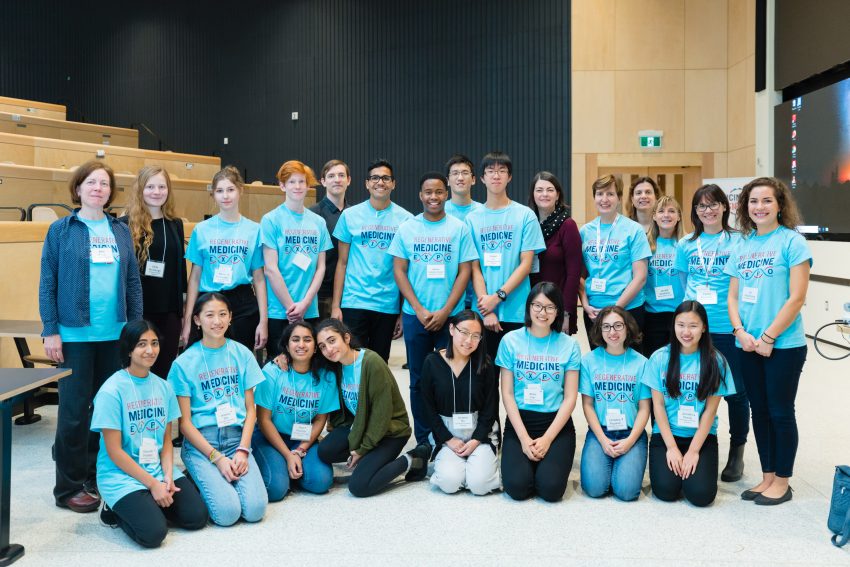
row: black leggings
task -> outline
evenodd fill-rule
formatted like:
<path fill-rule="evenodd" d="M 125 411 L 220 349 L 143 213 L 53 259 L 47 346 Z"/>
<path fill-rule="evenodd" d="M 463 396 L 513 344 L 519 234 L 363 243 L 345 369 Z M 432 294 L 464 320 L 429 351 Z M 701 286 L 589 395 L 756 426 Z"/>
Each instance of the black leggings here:
<path fill-rule="evenodd" d="M 381 356 L 386 363 L 389 359 L 395 326 L 399 318 L 399 314 L 388 314 L 369 310 L 352 308 L 342 308 L 343 320 L 362 347 L 372 350 Z"/>
<path fill-rule="evenodd" d="M 509 419 L 506 424 L 502 452 L 501 468 L 503 488 L 508 495 L 515 500 L 525 500 L 536 494 L 548 502 L 559 502 L 565 493 L 576 450 L 576 432 L 571 418 L 556 437 L 545 457 L 537 462 L 530 460 L 522 451 L 520 440 Z M 542 436 L 557 413 L 543 413 L 520 410 L 520 415 L 528 433 L 533 439 Z"/>
<path fill-rule="evenodd" d="M 227 333 L 228 337 L 246 346 L 250 351 L 254 351 L 256 329 L 259 324 L 260 317 L 257 299 L 250 284 L 242 284 L 230 290 L 220 292 L 226 296 L 231 304 L 233 314 L 231 324 Z"/>
<path fill-rule="evenodd" d="M 707 506 L 714 501 L 717 491 L 718 463 L 718 447 L 716 435 L 708 435 L 700 450 L 700 456 L 695 472 L 686 479 L 676 476 L 668 467 L 666 460 L 667 447 L 660 433 L 654 433 L 651 438 L 649 448 L 649 470 L 652 490 L 656 497 L 664 501 L 676 501 L 683 492 L 685 499 L 695 506 L 702 507 Z M 690 446 L 691 438 L 675 436 L 675 440 L 680 452 L 684 455 Z"/>
<path fill-rule="evenodd" d="M 408 459 L 404 456 L 399 456 L 410 436 L 401 437 L 384 437 L 378 445 L 361 458 L 352 473 L 348 485 L 350 493 L 357 497 L 367 497 L 376 495 L 383 490 L 395 479 L 406 472 L 408 468 Z M 318 457 L 327 464 L 346 462 L 350 456 L 348 437 L 350 430 L 350 426 L 334 428 L 320 443 L 318 447 Z"/>
<path fill-rule="evenodd" d="M 638 349 L 644 356 L 648 358 L 658 349 L 669 344 L 673 320 L 673 312 L 661 312 L 655 313 L 646 311 L 644 318 L 644 326 L 642 327 L 643 339 L 639 349 Z"/>
<path fill-rule="evenodd" d="M 194 485 L 186 476 L 175 480 L 175 485 L 181 490 L 173 495 L 174 501 L 170 507 L 162 508 L 157 504 L 148 490 L 139 490 L 122 497 L 112 509 L 117 516 L 119 525 L 134 541 L 147 548 L 158 548 L 167 534 L 167 522 L 170 521 L 178 527 L 189 530 L 198 530 L 206 525 L 208 518 L 207 508 Z"/>

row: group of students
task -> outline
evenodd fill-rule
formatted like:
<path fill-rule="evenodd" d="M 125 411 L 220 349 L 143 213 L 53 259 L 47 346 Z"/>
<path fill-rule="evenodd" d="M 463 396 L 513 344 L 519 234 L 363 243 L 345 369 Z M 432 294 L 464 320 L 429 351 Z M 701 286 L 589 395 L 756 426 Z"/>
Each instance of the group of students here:
<path fill-rule="evenodd" d="M 303 207 L 307 191 L 318 183 L 311 169 L 297 160 L 284 163 L 277 176 L 286 201 L 256 223 L 238 214 L 243 180 L 230 166 L 215 175 L 210 191 L 220 213 L 194 227 L 184 258 L 182 221 L 175 216 L 168 172 L 152 165 L 140 171 L 123 220 L 104 214 L 115 194 L 112 170 L 98 161 L 76 169 L 68 189 L 79 210 L 51 225 L 43 248 L 40 293 L 46 355 L 74 372 L 61 382 L 56 447 L 56 505 L 86 513 L 106 501 L 101 516 L 145 546 L 160 545 L 168 520 L 188 528 L 262 519 L 268 501 L 281 500 L 292 486 L 319 494 L 332 486 L 332 463 L 346 462 L 352 472 L 348 489 L 356 496 L 376 495 L 398 477 L 422 480 L 433 457 L 432 484 L 449 493 L 465 488 L 482 495 L 502 487 L 513 498 L 561 499 L 577 446 L 571 415 L 580 391 L 589 427 L 581 462 L 582 489 L 589 495 L 637 499 L 649 452 L 651 488 L 664 501 L 684 497 L 701 507 L 713 501 L 717 488 L 717 408 L 721 396 L 729 402 L 732 447 L 723 480 L 740 479 L 751 407 L 764 480 L 742 496 L 763 505 L 787 501 L 797 438 L 793 401 L 806 350 L 799 312 L 805 294 L 811 255 L 795 227 L 799 219 L 789 190 L 775 178 L 760 178 L 745 186 L 739 206 L 740 233 L 728 226 L 730 206 L 723 191 L 710 184 L 697 190 L 691 215 L 696 231 L 680 240 L 681 208 L 646 177 L 630 188 L 632 219 L 618 213 L 623 188 L 618 178 L 606 175 L 592 185 L 599 217 L 580 229 L 569 216 L 560 182 L 548 171 L 534 176 L 527 207 L 507 197 L 513 164 L 505 153 L 485 155 L 478 170 L 488 192 L 485 204 L 471 201 L 475 171 L 469 158 L 455 155 L 441 172 L 423 174 L 418 192 L 424 211 L 415 217 L 390 200 L 396 182 L 389 162 L 370 163 L 366 183 L 370 199 L 350 207 L 344 200 L 350 177 L 347 164 L 332 159 L 320 173 L 328 195 L 312 211 Z M 413 428 L 387 360 L 392 338 L 403 334 L 407 348 Z M 182 458 L 193 484 L 173 468 L 171 420 L 180 419 Z M 594 350 L 582 357 L 576 341 L 578 298 Z M 499 398 L 507 414 L 503 439 L 499 419 Z M 267 362 L 261 370 L 254 351 L 266 348 Z M 644 429 L 654 412 L 653 434 L 648 444 Z M 412 432 L 417 447 L 401 454 Z"/>

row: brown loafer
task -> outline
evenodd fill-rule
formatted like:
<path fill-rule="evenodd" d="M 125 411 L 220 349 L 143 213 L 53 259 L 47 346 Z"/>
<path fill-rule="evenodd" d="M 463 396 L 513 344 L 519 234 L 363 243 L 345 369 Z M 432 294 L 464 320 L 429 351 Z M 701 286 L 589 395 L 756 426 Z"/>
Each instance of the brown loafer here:
<path fill-rule="evenodd" d="M 87 513 L 96 511 L 99 507 L 101 502 L 100 498 L 94 496 L 82 490 L 63 501 L 57 501 L 57 506 L 69 509 L 77 513 Z"/>

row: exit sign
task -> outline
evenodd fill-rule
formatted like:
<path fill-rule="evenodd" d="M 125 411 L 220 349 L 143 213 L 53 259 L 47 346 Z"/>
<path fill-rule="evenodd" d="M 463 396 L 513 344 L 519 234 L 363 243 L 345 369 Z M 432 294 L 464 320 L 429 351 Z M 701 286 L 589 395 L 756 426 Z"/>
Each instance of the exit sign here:
<path fill-rule="evenodd" d="M 644 130 L 639 132 L 639 143 L 641 148 L 650 149 L 661 148 L 662 145 L 663 131 Z"/>

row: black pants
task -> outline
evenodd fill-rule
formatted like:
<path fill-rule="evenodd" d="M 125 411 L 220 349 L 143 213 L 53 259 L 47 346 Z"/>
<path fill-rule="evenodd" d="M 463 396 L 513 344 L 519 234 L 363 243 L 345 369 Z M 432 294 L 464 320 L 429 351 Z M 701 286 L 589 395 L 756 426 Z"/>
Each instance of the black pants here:
<path fill-rule="evenodd" d="M 318 293 L 318 299 L 319 321 L 321 321 L 330 318 L 331 309 L 332 301 L 332 296 L 325 297 Z"/>
<path fill-rule="evenodd" d="M 348 487 L 351 494 L 357 497 L 368 497 L 376 495 L 383 490 L 395 479 L 406 472 L 408 468 L 408 459 L 404 456 L 399 456 L 410 436 L 403 437 L 384 437 L 377 446 L 359 460 L 349 480 Z M 348 437 L 351 427 L 339 427 L 330 432 L 320 443 L 318 449 L 318 457 L 327 464 L 346 462 L 350 456 Z"/>
<path fill-rule="evenodd" d="M 381 356 L 385 362 L 389 359 L 391 345 L 396 323 L 398 320 L 399 314 L 388 314 L 369 310 L 349 308 L 342 308 L 343 320 L 357 339 L 361 346 L 372 350 Z"/>
<path fill-rule="evenodd" d="M 283 345 L 279 344 L 284 331 L 289 325 L 288 319 L 274 319 L 270 318 L 268 321 L 268 341 L 266 347 L 266 360 L 268 361 L 273 359 L 283 351 Z M 306 320 L 315 326 L 319 321 L 318 317 Z"/>
<path fill-rule="evenodd" d="M 654 433 L 651 438 L 649 449 L 649 468 L 652 491 L 658 499 L 665 501 L 676 501 L 682 493 L 687 501 L 696 506 L 701 507 L 707 506 L 714 501 L 717 491 L 718 463 L 718 447 L 716 435 L 708 435 L 700 450 L 700 456 L 695 472 L 686 479 L 682 479 L 669 469 L 666 460 L 667 447 L 660 433 Z M 676 444 L 683 455 L 687 452 L 691 442 L 691 438 L 683 437 L 675 437 Z"/>
<path fill-rule="evenodd" d="M 640 329 L 644 329 L 645 317 L 646 313 L 645 308 L 642 304 L 641 306 L 628 310 L 627 311 L 632 315 Z M 591 332 L 594 322 L 588 316 L 586 311 L 584 311 L 583 318 L 584 323 L 587 335 L 589 337 L 591 336 Z M 592 349 L 600 345 L 591 345 Z"/>
<path fill-rule="evenodd" d="M 233 313 L 233 317 L 226 336 L 246 346 L 250 351 L 254 351 L 256 329 L 260 320 L 258 303 L 252 285 L 244 284 L 222 292 L 230 302 Z"/>
<path fill-rule="evenodd" d="M 522 328 L 524 323 L 499 322 L 503 330 L 499 332 L 492 331 L 485 329 L 485 337 L 487 344 L 487 351 L 492 361 L 496 360 L 499 345 L 504 335 L 511 331 Z"/>
<path fill-rule="evenodd" d="M 155 363 L 151 369 L 153 373 L 166 380 L 172 365 L 178 354 L 179 340 L 182 329 L 182 320 L 180 314 L 175 312 L 169 312 L 167 313 L 144 313 L 144 318 L 154 324 L 159 331 L 160 335 L 160 352 Z"/>
<path fill-rule="evenodd" d="M 119 500 L 113 508 L 120 526 L 134 541 L 147 548 L 158 548 L 166 536 L 169 521 L 178 527 L 189 530 L 198 530 L 206 525 L 208 518 L 207 508 L 194 485 L 184 476 L 174 482 L 180 490 L 173 495 L 174 500 L 171 506 L 161 509 L 148 490 L 141 490 L 130 493 Z"/>
<path fill-rule="evenodd" d="M 536 494 L 548 502 L 559 502 L 565 493 L 576 450 L 576 432 L 571 418 L 556 437 L 545 457 L 540 461 L 532 461 L 523 453 L 520 441 L 510 421 L 506 423 L 502 454 L 501 467 L 503 488 L 508 495 L 515 500 L 525 500 Z M 528 433 L 533 439 L 542 436 L 554 419 L 556 413 L 544 413 L 520 410 L 520 415 Z"/>
<path fill-rule="evenodd" d="M 647 311 L 644 318 L 644 324 L 641 330 L 643 334 L 643 339 L 639 350 L 644 356 L 648 358 L 658 349 L 668 344 L 669 345 L 673 320 L 673 312 L 663 312 L 655 313 Z"/>

